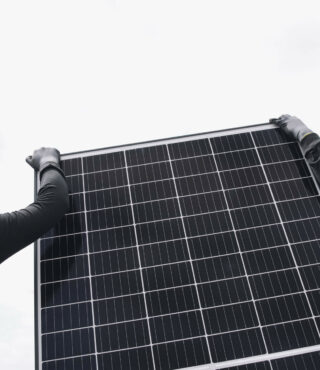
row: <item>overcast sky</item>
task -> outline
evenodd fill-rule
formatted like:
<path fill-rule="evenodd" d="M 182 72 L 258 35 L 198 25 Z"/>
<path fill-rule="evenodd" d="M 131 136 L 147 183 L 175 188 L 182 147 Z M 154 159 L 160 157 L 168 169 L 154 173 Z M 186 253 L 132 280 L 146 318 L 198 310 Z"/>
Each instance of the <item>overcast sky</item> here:
<path fill-rule="evenodd" d="M 41 146 L 55 146 L 62 153 L 194 133 L 265 122 L 284 113 L 298 115 L 313 129 L 320 131 L 319 95 L 320 91 L 320 22 L 319 1 L 271 0 L 260 1 L 238 0 L 147 0 L 0 0 L 0 165 L 2 174 L 0 200 L 2 212 L 20 208 L 33 201 L 33 171 L 24 162 L 25 157 Z M 0 265 L 0 368 L 8 370 L 34 370 L 33 325 L 33 246 Z"/>

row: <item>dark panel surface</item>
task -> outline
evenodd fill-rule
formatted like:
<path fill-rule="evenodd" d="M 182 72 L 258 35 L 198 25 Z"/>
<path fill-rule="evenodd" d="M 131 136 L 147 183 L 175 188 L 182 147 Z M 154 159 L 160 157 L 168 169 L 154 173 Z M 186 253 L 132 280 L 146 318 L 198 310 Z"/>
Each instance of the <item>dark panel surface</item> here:
<path fill-rule="evenodd" d="M 320 368 L 319 352 L 310 353 L 274 359 L 270 356 L 282 357 L 282 352 L 299 349 L 307 352 L 320 343 L 320 203 L 318 191 L 297 143 L 291 141 L 279 129 L 255 130 L 204 136 L 103 151 L 82 153 L 76 158 L 62 160 L 70 192 L 70 207 L 65 217 L 40 239 L 37 266 L 39 273 L 39 337 L 41 356 L 40 370 L 171 370 L 214 363 L 227 370 L 283 370 L 287 369 L 312 370 Z M 221 363 L 240 359 L 236 367 Z M 265 355 L 253 364 L 252 356 Z"/>

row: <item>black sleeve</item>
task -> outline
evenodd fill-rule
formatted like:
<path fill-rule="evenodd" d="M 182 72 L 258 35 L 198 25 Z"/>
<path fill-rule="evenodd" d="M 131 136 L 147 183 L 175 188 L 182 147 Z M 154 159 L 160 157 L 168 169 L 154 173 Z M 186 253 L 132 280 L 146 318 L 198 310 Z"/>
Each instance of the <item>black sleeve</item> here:
<path fill-rule="evenodd" d="M 68 189 L 65 178 L 59 170 L 51 166 L 44 169 L 41 173 L 40 187 L 36 201 L 25 208 L 15 212 L 0 214 L 0 263 L 34 241 L 45 233 L 59 221 L 69 208 Z"/>
<path fill-rule="evenodd" d="M 320 183 L 320 140 L 319 136 L 315 133 L 314 133 L 307 135 L 301 142 L 301 147 L 304 155 L 309 164 L 318 183 L 319 185 Z"/>

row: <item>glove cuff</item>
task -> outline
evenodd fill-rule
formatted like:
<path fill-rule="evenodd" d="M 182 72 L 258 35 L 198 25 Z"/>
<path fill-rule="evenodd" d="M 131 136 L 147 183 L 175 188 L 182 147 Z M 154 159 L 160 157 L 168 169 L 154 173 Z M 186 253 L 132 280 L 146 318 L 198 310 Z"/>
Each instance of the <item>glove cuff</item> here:
<path fill-rule="evenodd" d="M 45 169 L 46 169 L 50 167 L 54 168 L 60 172 L 65 179 L 65 175 L 63 171 L 59 165 L 55 162 L 48 161 L 40 165 L 39 172 L 40 176 L 40 178 Z"/>

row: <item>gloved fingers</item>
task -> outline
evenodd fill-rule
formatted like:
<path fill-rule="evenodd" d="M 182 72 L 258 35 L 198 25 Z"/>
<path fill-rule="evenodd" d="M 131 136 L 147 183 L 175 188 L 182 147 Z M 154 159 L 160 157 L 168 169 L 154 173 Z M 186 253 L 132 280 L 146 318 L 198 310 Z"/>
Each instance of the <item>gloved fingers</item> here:
<path fill-rule="evenodd" d="M 33 155 L 26 158 L 26 162 L 33 168 L 38 171 L 44 164 L 48 162 L 55 163 L 59 166 L 60 160 L 60 152 L 56 148 L 52 148 L 42 147 L 33 152 Z"/>
<path fill-rule="evenodd" d="M 278 119 L 278 121 L 283 122 L 287 122 L 288 120 L 293 118 L 294 117 L 288 114 L 283 114 L 285 115 L 281 115 Z"/>
<path fill-rule="evenodd" d="M 34 159 L 33 156 L 29 156 L 25 158 L 25 160 L 33 169 L 37 171 L 38 169 L 39 171 L 39 168 L 37 163 Z"/>
<path fill-rule="evenodd" d="M 29 156 L 25 158 L 26 162 L 31 166 L 32 166 L 32 156 Z"/>

